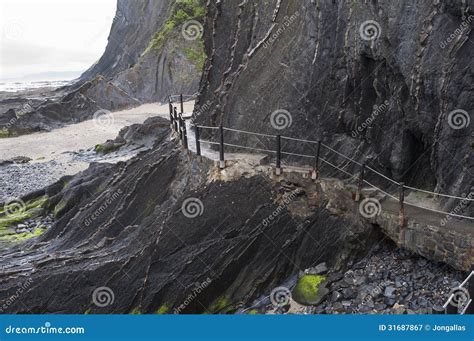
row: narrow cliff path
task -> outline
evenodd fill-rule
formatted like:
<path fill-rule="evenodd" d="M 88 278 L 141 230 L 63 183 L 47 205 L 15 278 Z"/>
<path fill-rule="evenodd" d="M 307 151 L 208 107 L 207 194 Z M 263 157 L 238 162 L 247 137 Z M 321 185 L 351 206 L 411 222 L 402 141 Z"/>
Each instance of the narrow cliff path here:
<path fill-rule="evenodd" d="M 457 269 L 469 270 L 474 261 L 474 220 L 459 218 L 449 214 L 460 213 L 456 210 L 443 214 L 439 200 L 429 194 L 409 190 L 405 190 L 404 218 L 405 223 L 401 227 L 399 218 L 400 206 L 397 193 L 387 193 L 365 185 L 362 190 L 362 196 L 360 201 L 344 200 L 345 210 L 351 211 L 354 215 L 379 225 L 385 234 L 399 245 L 430 259 L 447 263 Z M 266 169 L 274 167 L 268 164 L 268 156 L 262 153 L 231 153 L 225 152 L 225 160 L 238 164 L 240 174 L 252 174 L 261 164 L 267 164 Z M 284 172 L 288 174 L 294 173 L 309 178 L 313 168 L 309 165 L 294 166 L 289 163 L 282 161 L 281 166 Z M 202 156 L 215 162 L 217 167 L 220 157 L 219 152 L 212 143 L 201 142 L 200 147 Z M 188 148 L 192 153 L 196 153 L 196 140 L 194 127 L 188 119 L 186 125 L 187 130 Z M 345 182 L 344 195 L 349 199 L 355 196 L 354 177 L 341 182 Z M 221 172 L 224 178 L 229 176 L 224 168 Z M 334 179 L 320 179 L 321 184 L 328 180 L 330 181 Z M 458 205 L 467 205 L 469 202 L 462 202 Z M 183 114 L 184 119 L 189 118 L 188 114 Z"/>

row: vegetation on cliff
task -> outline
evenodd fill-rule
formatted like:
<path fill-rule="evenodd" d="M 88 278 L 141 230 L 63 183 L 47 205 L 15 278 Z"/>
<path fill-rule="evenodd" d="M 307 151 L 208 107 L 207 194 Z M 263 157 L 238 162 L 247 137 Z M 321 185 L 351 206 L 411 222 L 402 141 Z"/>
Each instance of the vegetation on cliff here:
<path fill-rule="evenodd" d="M 168 38 L 174 36 L 183 24 L 192 20 L 194 20 L 202 23 L 204 21 L 205 13 L 205 8 L 202 0 L 178 0 L 173 7 L 169 18 L 164 24 L 162 29 L 155 33 L 144 53 L 145 54 L 153 50 L 162 49 Z M 206 56 L 203 43 L 202 38 L 198 38 L 195 42 L 190 42 L 189 47 L 184 48 L 184 52 L 187 58 L 200 70 L 202 69 Z"/>

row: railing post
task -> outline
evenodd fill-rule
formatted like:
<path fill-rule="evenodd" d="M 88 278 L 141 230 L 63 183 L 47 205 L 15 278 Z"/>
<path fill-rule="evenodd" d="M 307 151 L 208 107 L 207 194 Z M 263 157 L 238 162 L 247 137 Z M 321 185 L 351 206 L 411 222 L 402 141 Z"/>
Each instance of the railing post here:
<path fill-rule="evenodd" d="M 399 202 L 400 206 L 399 211 L 399 224 L 401 228 L 405 227 L 405 223 L 404 204 L 404 183 L 402 182 L 400 182 L 399 193 Z"/>
<path fill-rule="evenodd" d="M 171 99 L 172 98 L 168 97 L 169 103 L 169 107 L 170 123 L 170 127 L 173 131 L 174 127 L 173 112 L 172 102 L 171 104 Z"/>
<path fill-rule="evenodd" d="M 280 135 L 276 135 L 276 167 L 275 174 L 277 175 L 281 175 L 281 137 Z"/>
<path fill-rule="evenodd" d="M 199 126 L 196 125 L 195 128 L 195 134 L 196 148 L 196 152 L 197 156 L 201 156 L 200 139 L 200 133 Z"/>
<path fill-rule="evenodd" d="M 220 150 L 219 148 L 220 156 L 219 167 L 220 169 L 224 169 L 225 168 L 224 149 L 224 130 L 222 125 L 219 126 L 220 136 Z"/>
<path fill-rule="evenodd" d="M 181 142 L 184 146 L 184 138 L 183 131 L 184 133 L 183 125 L 183 121 L 182 116 L 183 115 L 179 114 L 179 137 L 181 141 Z"/>
<path fill-rule="evenodd" d="M 177 111 L 176 107 L 173 107 L 174 117 L 174 122 L 175 126 L 174 128 L 176 129 L 174 129 L 177 134 L 179 134 L 179 123 Z"/>
<path fill-rule="evenodd" d="M 183 146 L 187 151 L 188 147 L 187 130 L 186 126 L 186 122 L 184 118 L 182 116 L 183 132 Z"/>
<path fill-rule="evenodd" d="M 471 265 L 471 272 L 470 277 L 467 284 L 468 285 L 468 289 L 469 297 L 471 300 L 471 301 L 465 312 L 465 314 L 474 314 L 474 265 Z"/>
<path fill-rule="evenodd" d="M 180 94 L 180 106 L 181 114 L 184 114 L 184 107 L 183 98 L 183 94 Z"/>
<path fill-rule="evenodd" d="M 319 160 L 320 156 L 321 142 L 319 139 L 317 145 L 316 157 L 313 171 L 311 177 L 314 181 L 315 180 L 319 179 L 319 175 L 320 171 L 319 166 Z"/>
<path fill-rule="evenodd" d="M 356 194 L 355 201 L 359 202 L 361 198 L 361 194 L 363 186 L 365 169 L 366 166 L 364 161 L 364 163 L 362 163 L 360 171 L 358 185 Z"/>

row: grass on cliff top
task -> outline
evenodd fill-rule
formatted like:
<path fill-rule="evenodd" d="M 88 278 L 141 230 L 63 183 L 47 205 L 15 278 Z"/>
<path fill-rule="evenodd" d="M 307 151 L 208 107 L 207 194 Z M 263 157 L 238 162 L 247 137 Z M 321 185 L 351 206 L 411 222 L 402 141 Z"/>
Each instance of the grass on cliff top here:
<path fill-rule="evenodd" d="M 154 49 L 162 47 L 168 35 L 176 28 L 188 21 L 193 20 L 203 22 L 205 15 L 205 8 L 202 0 L 177 0 L 172 9 L 170 17 L 166 22 L 161 30 L 155 33 L 144 53 L 145 54 Z"/>

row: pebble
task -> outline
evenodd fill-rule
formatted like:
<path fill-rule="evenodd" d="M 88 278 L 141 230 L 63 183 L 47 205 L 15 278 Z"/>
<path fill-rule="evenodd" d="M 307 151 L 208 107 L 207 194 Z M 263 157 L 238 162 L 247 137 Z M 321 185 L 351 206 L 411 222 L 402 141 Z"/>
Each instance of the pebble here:
<path fill-rule="evenodd" d="M 431 261 L 403 249 L 396 248 L 392 243 L 387 243 L 370 255 L 355 264 L 353 268 L 341 273 L 329 271 L 327 275 L 331 292 L 321 303 L 306 310 L 313 314 L 356 313 L 401 314 L 429 314 L 443 305 L 448 298 L 451 288 L 456 287 L 463 281 L 466 275 L 443 264 Z"/>

